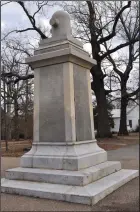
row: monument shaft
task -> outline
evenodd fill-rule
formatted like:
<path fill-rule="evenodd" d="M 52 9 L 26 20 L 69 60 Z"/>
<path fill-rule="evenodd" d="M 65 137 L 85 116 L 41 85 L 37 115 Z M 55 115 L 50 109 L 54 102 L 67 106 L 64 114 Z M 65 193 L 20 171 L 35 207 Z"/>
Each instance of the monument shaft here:
<path fill-rule="evenodd" d="M 92 166 L 107 160 L 107 155 L 105 151 L 97 146 L 94 133 L 93 116 L 91 94 L 90 69 L 96 62 L 95 60 L 89 57 L 88 53 L 84 51 L 82 43 L 71 36 L 71 29 L 69 16 L 65 12 L 63 13 L 58 11 L 52 18 L 50 22 L 52 25 L 52 38 L 46 39 L 41 41 L 39 47 L 35 52 L 34 56 L 27 59 L 27 63 L 31 65 L 35 72 L 34 113 L 34 137 L 32 149 L 21 158 L 21 167 L 47 168 L 54 169 L 78 170 Z"/>
<path fill-rule="evenodd" d="M 34 99 L 35 97 L 34 104 L 34 142 L 72 142 L 85 141 L 94 139 L 93 113 L 92 111 L 90 79 L 90 70 L 70 62 L 65 63 L 52 65 L 35 69 L 35 81 L 34 88 L 35 86 Z"/>

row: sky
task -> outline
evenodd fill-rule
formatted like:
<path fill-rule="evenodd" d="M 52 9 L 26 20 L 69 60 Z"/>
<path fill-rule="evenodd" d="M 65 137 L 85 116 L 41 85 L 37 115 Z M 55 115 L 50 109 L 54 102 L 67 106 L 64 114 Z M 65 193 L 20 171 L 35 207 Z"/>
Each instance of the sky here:
<path fill-rule="evenodd" d="M 5 4 L 7 5 L 2 6 L 1 13 L 1 26 L 2 32 L 6 32 L 14 29 L 21 29 L 26 28 L 31 26 L 27 16 L 26 15 L 20 5 L 19 6 L 16 2 L 12 2 L 9 4 Z M 63 8 L 57 5 L 54 6 L 50 7 L 44 7 L 45 9 L 45 15 L 43 16 L 38 16 L 37 15 L 36 20 L 38 20 L 42 27 L 48 28 L 48 30 L 50 30 L 50 26 L 49 21 L 54 12 Z M 36 7 L 34 5 L 33 7 L 32 0 L 30 4 L 30 2 L 26 2 L 26 4 L 28 4 L 29 11 L 32 13 L 34 11 L 36 11 Z M 84 44 L 83 48 L 91 54 L 91 47 L 90 43 Z M 116 39 L 113 40 L 113 41 L 115 45 L 116 45 L 121 42 Z M 27 33 L 31 35 L 32 38 L 33 33 L 34 32 L 29 32 Z M 115 58 L 116 57 L 118 57 L 118 53 L 114 53 Z M 126 50 L 124 47 L 124 52 L 125 54 Z M 32 40 L 32 42 L 37 42 L 34 40 Z M 49 1 L 51 2 L 50 4 L 54 1 Z M 6 1 L 2 1 L 3 3 Z"/>
<path fill-rule="evenodd" d="M 7 30 L 10 31 L 14 29 L 21 29 L 26 28 L 31 26 L 27 16 L 26 15 L 21 7 L 21 6 L 14 2 L 11 2 L 11 3 L 4 6 L 2 6 L 1 13 L 1 26 L 2 32 L 7 32 Z M 62 7 L 54 5 L 56 6 L 49 7 L 45 7 L 45 12 L 44 16 L 37 16 L 36 20 L 39 20 L 40 24 L 44 27 L 49 29 L 47 30 L 50 30 L 50 26 L 49 21 L 54 12 L 61 9 L 61 8 Z M 89 43 L 84 45 L 84 49 L 90 53 L 91 53 L 91 46 Z M 29 32 L 31 41 L 33 44 L 39 41 L 33 39 L 33 33 L 35 32 Z M 30 3 L 27 3 L 31 12 L 36 11 L 35 7 L 31 6 Z M 116 39 L 115 41 L 114 39 L 114 44 L 116 44 L 116 45 L 121 42 Z M 119 53 L 116 53 L 114 54 L 116 58 L 119 56 Z M 123 50 L 125 54 L 127 50 L 124 48 Z M 4 1 L 3 2 L 4 4 Z"/>
<path fill-rule="evenodd" d="M 6 31 L 6 30 L 21 29 L 21 25 L 22 27 L 22 29 L 30 26 L 30 22 L 29 22 L 28 18 L 21 7 L 21 6 L 14 2 L 10 2 L 12 3 L 2 6 L 1 13 L 1 28 L 2 32 Z M 45 16 L 40 16 L 36 18 L 38 18 L 41 25 L 50 30 L 51 27 L 50 26 L 49 21 L 54 12 L 61 9 L 61 7 L 56 5 L 52 7 L 51 8 L 50 6 L 48 10 L 45 6 Z M 84 49 L 90 53 L 91 55 L 91 47 L 90 43 L 84 45 Z M 35 7 L 34 10 L 35 12 Z M 4 4 L 4 1 L 3 2 Z"/>
<path fill-rule="evenodd" d="M 26 15 L 20 5 L 19 5 L 15 2 L 11 2 L 11 3 L 6 5 L 2 7 L 1 14 L 1 19 L 2 23 L 4 26 L 5 28 L 5 26 L 13 28 L 14 27 L 20 25 L 24 26 L 24 25 L 26 26 L 28 22 L 28 19 Z M 55 7 L 51 8 L 50 8 L 48 12 L 47 10 L 48 18 L 49 19 L 53 13 L 54 12 L 58 9 Z"/>

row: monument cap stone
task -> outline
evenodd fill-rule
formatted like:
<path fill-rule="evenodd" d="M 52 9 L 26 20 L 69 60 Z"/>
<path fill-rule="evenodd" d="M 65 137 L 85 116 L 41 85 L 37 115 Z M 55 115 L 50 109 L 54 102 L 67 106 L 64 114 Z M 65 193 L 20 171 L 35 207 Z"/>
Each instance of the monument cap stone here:
<path fill-rule="evenodd" d="M 72 31 L 70 21 L 70 17 L 68 13 L 62 10 L 58 10 L 60 11 L 55 12 L 50 20 L 50 25 L 52 26 L 51 33 L 52 33 L 52 37 L 55 37 L 63 35 L 71 35 L 72 33 Z"/>
<path fill-rule="evenodd" d="M 51 31 L 52 35 L 52 37 L 45 39 L 43 39 L 40 41 L 38 49 L 35 50 L 34 55 L 34 56 L 27 58 L 26 61 L 32 68 L 33 69 L 48 66 L 55 64 L 62 64 L 68 62 L 79 65 L 87 69 L 91 69 L 94 64 L 95 66 L 96 62 L 93 58 L 92 59 L 89 55 L 83 48 L 83 43 L 72 36 L 72 32 L 70 20 L 70 17 L 68 13 L 62 10 L 58 10 L 60 11 L 55 12 L 52 17 L 50 21 L 50 23 L 52 27 Z"/>

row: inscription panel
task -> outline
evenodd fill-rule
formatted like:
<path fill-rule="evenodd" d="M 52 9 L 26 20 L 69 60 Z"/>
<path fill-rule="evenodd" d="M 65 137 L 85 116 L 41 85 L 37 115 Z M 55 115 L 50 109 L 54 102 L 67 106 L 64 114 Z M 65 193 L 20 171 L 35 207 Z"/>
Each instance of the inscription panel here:
<path fill-rule="evenodd" d="M 76 126 L 76 139 L 77 141 L 92 140 L 91 125 L 90 115 L 89 108 L 89 97 L 88 90 L 87 71 L 89 71 L 84 69 L 84 68 L 77 65 L 74 65 L 74 90 L 75 108 Z"/>
<path fill-rule="evenodd" d="M 65 128 L 64 107 L 64 103 L 63 82 L 63 64 L 55 65 L 44 67 L 40 69 L 40 116 L 39 114 L 40 122 L 40 141 L 43 142 L 47 141 L 50 142 L 64 141 L 65 139 Z"/>

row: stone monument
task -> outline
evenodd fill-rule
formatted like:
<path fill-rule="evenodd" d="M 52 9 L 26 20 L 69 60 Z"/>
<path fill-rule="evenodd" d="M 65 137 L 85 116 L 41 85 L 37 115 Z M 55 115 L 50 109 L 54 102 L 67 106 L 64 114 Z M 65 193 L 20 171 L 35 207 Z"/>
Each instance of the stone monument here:
<path fill-rule="evenodd" d="M 38 49 L 34 52 L 34 56 L 27 58 L 26 62 L 33 68 L 35 77 L 34 82 L 34 135 L 32 147 L 30 151 L 21 157 L 21 167 L 11 169 L 6 171 L 6 178 L 2 180 L 1 188 L 2 192 L 52 199 L 85 204 L 93 205 L 125 183 L 138 176 L 138 170 L 127 170 L 121 169 L 121 162 L 107 161 L 107 152 L 100 148 L 97 144 L 94 133 L 93 116 L 91 97 L 90 68 L 96 64 L 95 60 L 90 58 L 87 52 L 84 51 L 82 43 L 72 37 L 69 13 L 62 11 L 56 11 L 50 20 L 52 37 L 41 41 Z"/>

